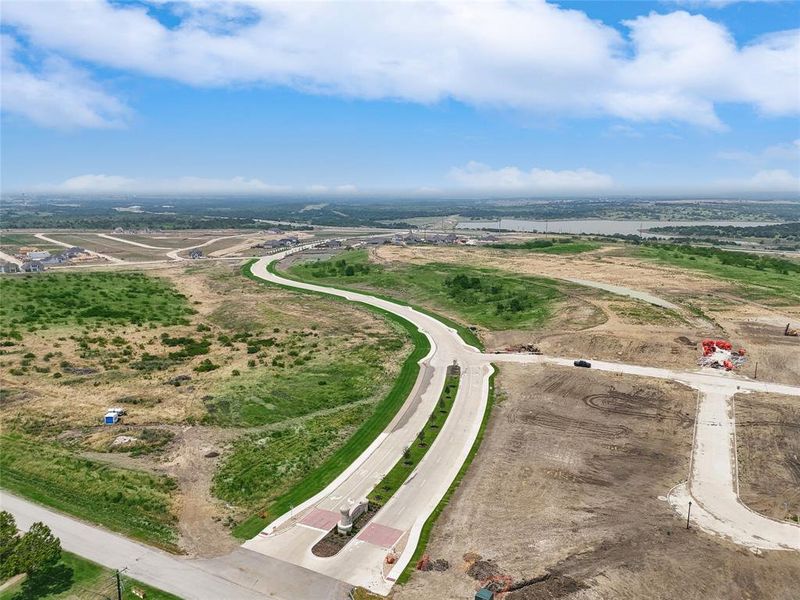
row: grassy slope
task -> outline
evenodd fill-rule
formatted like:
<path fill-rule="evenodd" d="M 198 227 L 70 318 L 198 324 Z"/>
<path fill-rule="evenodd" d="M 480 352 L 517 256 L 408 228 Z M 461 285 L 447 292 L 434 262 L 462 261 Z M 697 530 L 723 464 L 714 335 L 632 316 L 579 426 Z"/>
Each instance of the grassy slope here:
<path fill-rule="evenodd" d="M 418 311 L 433 317 L 455 330 L 465 343 L 483 351 L 484 347 L 482 342 L 478 336 L 470 329 L 466 326 L 453 320 L 414 304 L 383 294 L 370 290 L 370 295 L 402 305 L 411 307 Z M 279 274 L 284 277 L 301 281 L 306 281 L 310 283 L 323 283 L 320 279 L 311 277 L 307 278 L 294 272 L 291 268 L 289 271 L 281 271 Z M 343 285 L 338 281 L 324 281 L 325 284 L 338 289 L 349 291 L 361 292 L 364 290 L 353 287 L 348 287 Z M 274 263 L 270 265 L 270 270 L 277 273 L 277 265 Z"/>
<path fill-rule="evenodd" d="M 234 442 L 231 453 L 227 455 L 215 476 L 213 491 L 214 495 L 230 503 L 254 510 L 269 504 L 275 499 L 288 492 L 313 472 L 315 465 L 321 464 L 341 446 L 373 412 L 374 407 L 366 403 L 342 408 L 331 413 L 317 416 L 281 428 L 243 436 Z"/>
<path fill-rule="evenodd" d="M 357 271 L 352 275 L 342 275 L 319 266 L 333 265 L 336 261 L 321 261 L 321 263 L 303 263 L 292 267 L 289 272 L 297 278 L 305 281 L 332 284 L 340 287 L 344 285 L 352 289 L 375 289 L 393 294 L 401 294 L 415 303 L 425 302 L 435 307 L 453 312 L 466 322 L 492 329 L 532 328 L 540 325 L 550 317 L 553 302 L 561 297 L 557 282 L 545 278 L 517 276 L 497 270 L 445 264 L 412 265 L 385 269 L 379 265 L 369 265 L 369 272 Z M 476 278 L 480 281 L 481 289 L 456 290 L 447 286 L 445 282 L 457 276 Z M 341 256 L 348 264 L 356 266 L 369 263 L 366 251 L 351 251 Z M 521 310 L 500 309 L 500 305 L 507 305 L 512 298 L 523 298 Z"/>
<path fill-rule="evenodd" d="M 11 587 L 0 594 L 0 600 L 64 600 L 78 598 L 116 598 L 116 579 L 113 571 L 74 554 L 62 552 L 61 560 L 55 566 L 34 579 L 25 581 Z M 147 600 L 180 600 L 175 596 L 151 587 L 123 575 L 122 579 L 123 589 L 122 600 L 137 600 L 132 591 L 134 587 L 145 591 Z"/>
<path fill-rule="evenodd" d="M 489 380 L 489 390 L 486 407 L 478 434 L 470 450 L 464 463 L 442 499 L 428 518 L 423 526 L 417 546 L 407 566 L 398 578 L 397 583 L 402 584 L 407 582 L 424 553 L 433 528 L 439 516 L 444 510 L 466 474 L 482 442 L 495 398 L 495 380 L 499 370 L 493 363 L 494 371 Z"/>
<path fill-rule="evenodd" d="M 717 257 L 685 254 L 676 249 L 659 248 L 642 246 L 635 249 L 635 254 L 640 257 L 690 270 L 700 271 L 714 277 L 739 284 L 744 297 L 758 301 L 771 298 L 777 298 L 785 301 L 800 302 L 800 277 L 795 273 L 783 274 L 770 269 L 761 269 L 745 266 L 723 264 Z"/>
<path fill-rule="evenodd" d="M 320 410 L 342 406 L 373 396 L 383 382 L 385 351 L 402 348 L 403 342 L 399 331 L 396 337 L 389 336 L 350 348 L 315 349 L 302 356 L 302 367 L 277 369 L 269 367 L 247 372 L 222 384 L 214 400 L 206 403 L 209 414 L 203 422 L 219 425 L 236 426 L 253 426 L 274 423 L 316 412 Z"/>
<path fill-rule="evenodd" d="M 407 332 L 414 346 L 414 350 L 409 355 L 404 362 L 394 385 L 386 397 L 379 402 L 371 414 L 351 437 L 334 453 L 293 487 L 272 501 L 261 511 L 238 525 L 233 531 L 235 536 L 242 539 L 248 539 L 254 536 L 273 520 L 317 493 L 330 483 L 369 446 L 379 433 L 383 431 L 403 404 L 413 388 L 419 372 L 418 362 L 430 352 L 430 344 L 427 338 L 412 324 L 392 314 L 364 304 L 370 310 L 399 325 Z M 251 262 L 243 266 L 243 274 L 265 285 L 272 285 L 254 276 L 250 271 Z"/>
<path fill-rule="evenodd" d="M 22 435 L 9 433 L 0 436 L 0 483 L 2 487 L 27 498 L 85 520 L 97 523 L 136 539 L 171 550 L 176 550 L 175 518 L 172 511 L 170 494 L 175 487 L 174 481 L 164 476 L 113 467 L 76 456 L 68 450 L 53 444 L 33 440 Z"/>

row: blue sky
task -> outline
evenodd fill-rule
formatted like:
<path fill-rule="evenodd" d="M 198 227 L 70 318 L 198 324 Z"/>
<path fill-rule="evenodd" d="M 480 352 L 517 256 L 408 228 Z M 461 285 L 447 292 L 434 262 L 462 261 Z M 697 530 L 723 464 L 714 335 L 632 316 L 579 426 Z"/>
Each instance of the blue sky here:
<path fill-rule="evenodd" d="M 797 2 L 560 2 L 484 3 L 258 4 L 68 1 L 46 4 L 9 0 L 3 9 L 2 191 L 173 193 L 252 193 L 269 195 L 344 196 L 378 193 L 426 195 L 526 195 L 640 193 L 687 194 L 800 191 L 800 51 Z"/>

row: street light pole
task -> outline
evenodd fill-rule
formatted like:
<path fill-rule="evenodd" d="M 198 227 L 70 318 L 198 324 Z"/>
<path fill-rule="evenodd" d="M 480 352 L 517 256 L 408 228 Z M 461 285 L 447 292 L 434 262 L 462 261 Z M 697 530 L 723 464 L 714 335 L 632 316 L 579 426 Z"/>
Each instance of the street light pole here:
<path fill-rule="evenodd" d="M 686 526 L 687 531 L 690 527 L 690 516 L 692 503 L 693 502 L 689 501 Z"/>

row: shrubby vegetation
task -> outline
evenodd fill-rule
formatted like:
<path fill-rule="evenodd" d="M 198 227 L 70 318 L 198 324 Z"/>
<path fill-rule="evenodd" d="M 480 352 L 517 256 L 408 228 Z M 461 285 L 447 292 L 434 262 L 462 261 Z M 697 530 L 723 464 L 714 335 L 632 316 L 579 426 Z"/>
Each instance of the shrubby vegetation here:
<path fill-rule="evenodd" d="M 194 314 L 187 301 L 168 281 L 140 273 L 97 273 L 51 273 L 28 276 L 0 278 L 0 295 L 4 299 L 0 308 L 0 317 L 6 337 L 13 336 L 12 332 L 20 328 L 36 327 L 40 329 L 63 325 L 99 323 L 105 326 L 116 324 L 158 324 L 165 325 L 188 324 L 188 316 Z"/>
<path fill-rule="evenodd" d="M 372 411 L 374 407 L 362 404 L 324 415 L 312 417 L 293 425 L 257 434 L 251 434 L 237 440 L 223 462 L 215 477 L 213 491 L 216 496 L 239 506 L 252 509 L 269 503 L 305 477 L 359 427 Z"/>
<path fill-rule="evenodd" d="M 795 303 L 800 297 L 800 263 L 779 257 L 761 254 L 723 250 L 713 247 L 652 243 L 640 245 L 635 251 L 636 255 L 683 268 L 700 271 L 715 277 L 731 281 L 741 286 L 739 292 L 745 297 L 757 300 L 789 300 Z"/>
<path fill-rule="evenodd" d="M 167 548 L 173 548 L 176 540 L 175 517 L 172 511 L 171 493 L 176 487 L 175 481 L 168 477 L 114 467 L 79 457 L 64 447 L 31 438 L 19 433 L 3 433 L 0 437 L 0 467 L 3 487 L 31 499 L 97 523 L 135 538 Z"/>
<path fill-rule="evenodd" d="M 366 250 L 347 251 L 334 260 L 302 263 L 292 266 L 289 272 L 302 279 L 321 279 L 331 283 L 372 290 L 438 310 L 450 310 L 466 323 L 493 329 L 538 327 L 552 315 L 553 303 L 562 297 L 558 283 L 545 278 L 515 275 L 498 270 L 463 266 L 446 263 L 388 266 L 370 264 Z"/>
<path fill-rule="evenodd" d="M 597 243 L 567 238 L 563 239 L 555 238 L 548 240 L 543 239 L 529 240 L 518 243 L 500 243 L 492 244 L 491 247 L 500 249 L 527 250 L 548 254 L 576 254 L 595 250 L 601 246 Z"/>

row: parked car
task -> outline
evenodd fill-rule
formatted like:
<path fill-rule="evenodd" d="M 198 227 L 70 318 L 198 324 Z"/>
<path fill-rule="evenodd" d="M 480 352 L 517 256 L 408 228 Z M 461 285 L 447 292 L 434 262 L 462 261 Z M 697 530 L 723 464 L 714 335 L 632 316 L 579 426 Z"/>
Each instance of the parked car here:
<path fill-rule="evenodd" d="M 591 368 L 591 363 L 585 360 L 575 360 L 573 364 L 577 367 Z"/>

